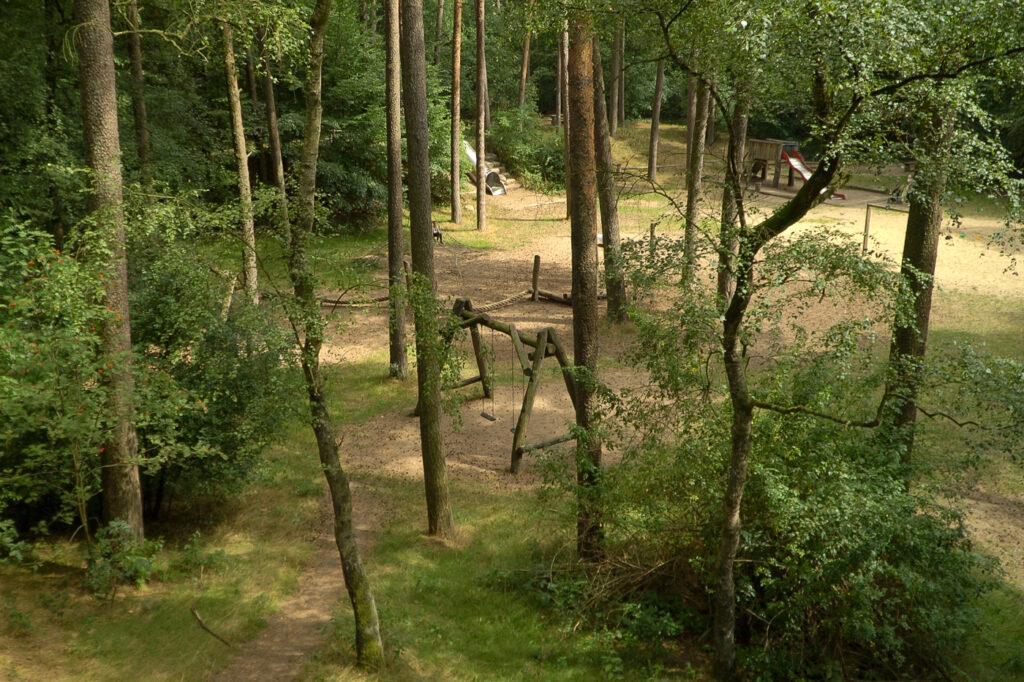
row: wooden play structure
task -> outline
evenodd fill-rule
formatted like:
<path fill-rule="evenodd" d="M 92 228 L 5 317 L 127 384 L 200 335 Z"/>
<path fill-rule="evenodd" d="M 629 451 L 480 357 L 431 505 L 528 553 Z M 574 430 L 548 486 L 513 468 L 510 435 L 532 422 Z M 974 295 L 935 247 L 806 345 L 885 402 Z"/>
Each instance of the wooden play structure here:
<path fill-rule="evenodd" d="M 778 188 L 780 180 L 782 166 L 785 160 L 784 156 L 797 151 L 798 143 L 791 141 L 772 139 L 765 140 L 749 139 L 750 150 L 748 156 L 751 160 L 751 177 L 766 182 L 768 169 L 770 165 L 774 168 L 772 183 L 773 187 Z M 788 177 L 787 186 L 792 186 L 794 182 L 793 167 L 790 166 Z"/>
<path fill-rule="evenodd" d="M 487 361 L 484 352 L 480 327 L 485 327 L 509 337 L 521 371 L 528 380 L 524 393 L 521 409 L 513 433 L 510 471 L 517 474 L 523 454 L 575 439 L 571 432 L 534 444 L 526 444 L 526 434 L 540 381 L 542 364 L 548 357 L 555 357 L 559 365 L 567 392 L 574 406 L 576 402 L 576 383 L 573 369 L 556 330 L 551 327 L 544 328 L 535 336 L 521 332 L 512 324 L 493 319 L 488 313 L 524 300 L 543 300 L 571 304 L 571 297 L 544 291 L 538 288 L 540 256 L 534 256 L 532 288 L 491 304 L 475 307 L 469 299 L 460 298 L 455 301 L 453 312 L 456 318 L 461 318 L 460 327 L 469 329 L 478 372 L 477 376 L 464 379 L 450 388 L 465 387 L 478 382 L 482 384 L 485 398 L 492 398 Z"/>

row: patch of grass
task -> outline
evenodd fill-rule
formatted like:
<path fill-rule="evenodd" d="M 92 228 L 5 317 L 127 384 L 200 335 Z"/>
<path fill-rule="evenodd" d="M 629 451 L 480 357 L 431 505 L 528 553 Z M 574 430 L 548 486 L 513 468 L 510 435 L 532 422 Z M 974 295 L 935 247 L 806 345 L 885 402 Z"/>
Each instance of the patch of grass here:
<path fill-rule="evenodd" d="M 979 605 L 982 622 L 970 638 L 961 656 L 957 662 L 964 678 L 977 682 L 1003 682 L 1011 680 L 1024 680 L 1024 620 L 1021 616 L 1024 605 L 1024 592 L 1007 587 L 986 594 Z"/>

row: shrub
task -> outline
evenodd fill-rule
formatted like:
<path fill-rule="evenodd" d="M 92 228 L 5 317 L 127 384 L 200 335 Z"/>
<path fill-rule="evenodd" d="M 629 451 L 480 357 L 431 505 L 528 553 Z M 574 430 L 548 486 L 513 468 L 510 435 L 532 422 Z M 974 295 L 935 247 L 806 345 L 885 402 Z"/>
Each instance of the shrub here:
<path fill-rule="evenodd" d="M 116 519 L 97 531 L 86 571 L 86 586 L 96 599 L 111 599 L 121 585 L 140 587 L 146 583 L 154 570 L 153 558 L 162 547 L 162 543 L 158 541 L 140 541 L 135 538 L 129 525 L 123 521 Z"/>
<path fill-rule="evenodd" d="M 564 158 L 562 137 L 559 129 L 543 125 L 539 116 L 529 111 L 515 109 L 506 111 L 495 112 L 487 140 L 488 148 L 501 158 L 510 172 L 520 178 L 524 185 L 532 189 L 551 190 L 564 186 Z"/>

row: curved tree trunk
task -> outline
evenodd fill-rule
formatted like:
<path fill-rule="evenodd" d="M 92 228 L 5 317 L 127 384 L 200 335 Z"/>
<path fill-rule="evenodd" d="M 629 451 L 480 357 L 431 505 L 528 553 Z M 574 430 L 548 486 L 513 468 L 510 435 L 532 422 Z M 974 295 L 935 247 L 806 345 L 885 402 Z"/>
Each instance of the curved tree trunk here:
<path fill-rule="evenodd" d="M 623 322 L 626 318 L 626 292 L 621 270 L 621 249 L 617 207 L 617 194 L 611 152 L 610 136 L 605 101 L 604 81 L 601 62 L 599 37 L 595 34 L 592 47 L 593 56 L 595 155 L 597 185 L 600 203 L 607 299 L 607 317 L 613 322 Z"/>
<path fill-rule="evenodd" d="M 421 445 L 428 517 L 428 533 L 445 539 L 453 539 L 455 532 L 450 500 L 441 426 L 441 349 L 439 339 L 431 214 L 431 203 L 425 55 L 422 0 L 404 0 L 401 5 L 402 38 L 401 55 L 408 156 L 408 194 L 413 267 L 416 277 L 414 284 L 414 308 Z M 477 184 L 484 185 L 481 177 Z"/>
<path fill-rule="evenodd" d="M 664 80 L 664 59 L 658 61 L 654 94 L 652 104 L 652 112 L 650 130 L 648 164 L 648 180 L 652 183 L 657 183 L 657 166 L 660 118 Z"/>
<path fill-rule="evenodd" d="M 569 124 L 573 171 L 570 181 L 574 198 L 571 219 L 573 328 L 574 332 L 574 363 L 588 379 L 577 382 L 576 405 L 576 425 L 587 434 L 577 440 L 576 454 L 578 493 L 577 539 L 578 555 L 585 560 L 599 560 L 603 553 L 602 513 L 599 492 L 602 450 L 600 437 L 596 429 L 596 379 L 598 368 L 598 340 L 596 228 L 597 224 L 595 154 L 592 25 L 578 17 L 570 22 L 568 64 Z"/>
<path fill-rule="evenodd" d="M 296 223 L 291 234 L 290 272 L 297 304 L 292 313 L 292 323 L 303 335 L 300 359 L 306 384 L 312 422 L 320 459 L 332 500 L 335 536 L 347 590 L 354 611 L 356 655 L 360 665 L 371 668 L 382 668 L 384 661 L 378 616 L 373 593 L 362 563 L 355 537 L 352 515 L 352 500 L 349 480 L 340 462 L 337 443 L 324 389 L 325 381 L 319 362 L 325 324 L 315 290 L 316 282 L 307 258 L 308 241 L 312 232 L 314 219 L 316 173 L 322 116 L 321 81 L 324 36 L 332 0 L 317 0 L 310 21 L 309 65 L 305 87 L 305 128 L 300 165 Z"/>
<path fill-rule="evenodd" d="M 709 107 L 709 90 L 701 83 L 697 93 L 696 109 L 693 144 L 691 148 L 688 163 L 689 170 L 687 176 L 687 194 L 684 238 L 686 278 L 692 277 L 696 259 L 696 243 L 699 224 L 699 213 L 702 200 L 702 182 L 705 134 L 705 129 Z"/>
<path fill-rule="evenodd" d="M 476 178 L 476 226 L 479 231 L 486 228 L 486 181 L 485 176 L 486 86 L 485 53 L 485 0 L 476 0 L 476 59 L 477 63 L 476 78 L 476 152 L 477 156 L 475 172 Z"/>
<path fill-rule="evenodd" d="M 462 0 L 454 0 L 452 44 L 451 85 L 451 192 L 451 221 L 456 224 L 461 224 L 462 207 L 461 198 L 461 140 L 461 55 L 462 33 L 462 14 L 463 4 Z"/>
<path fill-rule="evenodd" d="M 233 32 L 229 23 L 223 20 L 221 27 L 224 52 L 224 64 L 232 130 L 238 177 L 238 184 L 241 212 L 243 252 L 243 272 L 246 291 L 252 303 L 258 303 L 257 266 L 248 159 L 234 55 Z"/>
<path fill-rule="evenodd" d="M 735 254 L 738 247 L 738 228 L 739 206 L 744 190 L 745 145 L 750 104 L 750 92 L 748 84 L 742 82 L 737 85 L 736 100 L 729 124 L 729 142 L 722 204 L 719 261 L 717 284 L 720 307 L 724 308 L 734 291 Z"/>
<path fill-rule="evenodd" d="M 140 23 L 136 0 L 129 0 L 127 7 L 127 17 L 129 25 L 129 52 L 131 67 L 131 95 L 136 144 L 140 167 L 140 180 L 143 187 L 149 186 L 152 181 L 152 171 L 149 157 L 151 149 L 151 144 L 145 94 L 145 81 L 142 63 L 141 35 L 139 31 Z"/>
<path fill-rule="evenodd" d="M 385 4 L 387 167 L 388 211 L 388 266 L 389 290 L 389 376 L 403 380 L 409 377 L 409 369 L 405 325 L 406 297 L 403 262 L 404 250 L 401 127 L 401 82 L 399 0 L 386 0 Z"/>
<path fill-rule="evenodd" d="M 137 438 L 133 420 L 134 383 L 132 374 L 127 265 L 122 207 L 122 185 L 113 43 L 108 0 L 75 0 L 75 20 L 80 28 L 77 44 L 85 161 L 92 172 L 93 191 L 88 198 L 88 205 L 104 247 L 96 250 L 108 253 L 107 272 L 109 284 L 106 288 L 105 299 L 112 316 L 104 322 L 101 330 L 102 350 L 110 369 L 102 375 L 107 395 L 106 407 L 111 426 L 100 456 L 103 518 L 108 523 L 118 518 L 127 523 L 136 539 L 144 536 L 141 489 L 137 459 Z"/>

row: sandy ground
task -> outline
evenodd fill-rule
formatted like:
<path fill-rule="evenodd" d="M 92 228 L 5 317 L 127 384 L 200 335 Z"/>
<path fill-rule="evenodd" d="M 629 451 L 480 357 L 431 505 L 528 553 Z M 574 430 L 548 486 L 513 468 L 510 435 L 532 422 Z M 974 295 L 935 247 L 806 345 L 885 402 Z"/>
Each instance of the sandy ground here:
<path fill-rule="evenodd" d="M 475 249 L 467 246 L 475 220 L 471 198 L 466 197 L 463 226 L 442 225 L 446 242 L 435 250 L 439 292 L 444 297 L 469 297 L 478 307 L 529 288 L 534 253 L 542 256 L 541 288 L 558 293 L 570 291 L 570 242 L 564 202 L 517 188 L 504 197 L 489 198 L 489 229 L 506 248 Z M 292 680 L 302 662 L 322 645 L 324 631 L 344 592 L 337 570 L 322 570 L 338 564 L 328 522 L 319 549 L 301 580 L 301 591 L 283 605 L 258 638 L 243 646 L 232 665 L 213 679 L 221 680 Z M 539 484 L 539 474 L 528 455 L 518 476 L 508 474 L 513 429 L 526 383 L 520 380 L 513 386 L 497 386 L 493 400 L 481 400 L 479 385 L 461 390 L 474 398 L 463 406 L 463 428 L 456 430 L 449 424 L 444 436 L 451 479 L 478 480 L 502 489 L 531 488 Z M 988 235 L 999 226 L 994 220 L 967 220 L 941 244 L 936 280 L 941 290 L 986 293 L 1021 300 L 1024 311 L 1024 283 L 1020 277 L 1003 271 L 1010 261 L 988 243 Z M 418 422 L 407 414 L 388 414 L 343 434 L 343 457 L 358 482 L 359 471 L 386 471 L 415 479 L 421 478 Z M 982 547 L 1003 556 L 1010 578 L 1024 589 L 1024 560 L 1019 549 L 1024 545 L 1024 502 L 1001 499 L 978 488 L 969 500 L 969 525 Z M 357 308 L 342 333 L 334 332 L 322 356 L 326 363 L 356 361 L 387 348 L 386 308 Z M 560 378 L 544 376 L 537 395 L 526 441 L 536 442 L 565 433 L 574 414 Z M 512 323 L 530 335 L 548 326 L 555 328 L 566 346 L 571 349 L 571 308 L 553 303 L 522 302 L 492 313 L 496 319 Z M 855 236 L 863 235 L 866 204 L 886 202 L 884 195 L 848 189 L 846 201 L 832 200 L 814 209 L 796 230 L 828 222 Z M 871 209 L 871 249 L 897 260 L 901 252 L 906 214 Z M 515 366 L 509 338 L 484 331 L 484 341 L 495 348 L 495 365 L 506 374 Z M 756 201 L 760 209 L 769 210 L 783 201 L 785 196 L 761 194 Z M 624 234 L 646 234 L 646 224 L 630 222 L 626 203 Z M 375 512 L 357 494 L 357 515 L 364 520 Z M 372 547 L 371 535 L 362 532 L 359 539 L 365 552 Z M 495 416 L 495 422 L 481 417 L 482 410 Z"/>

